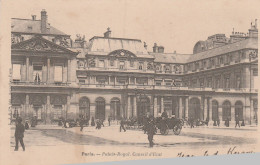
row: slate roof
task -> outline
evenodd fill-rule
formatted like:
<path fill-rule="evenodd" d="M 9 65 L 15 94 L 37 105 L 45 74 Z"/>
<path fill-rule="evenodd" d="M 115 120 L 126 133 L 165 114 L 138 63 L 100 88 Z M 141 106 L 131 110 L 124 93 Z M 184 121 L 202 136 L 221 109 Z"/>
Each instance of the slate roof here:
<path fill-rule="evenodd" d="M 150 55 L 153 55 L 155 59 L 154 62 L 163 63 L 186 63 L 186 61 L 190 58 L 191 54 L 183 54 L 167 53 L 159 53 L 149 52 Z"/>
<path fill-rule="evenodd" d="M 254 49 L 258 49 L 258 38 L 250 38 L 243 40 L 233 43 L 218 47 L 208 50 L 191 55 L 189 59 L 186 61 L 187 63 L 204 59 L 212 57 L 219 55 L 224 54 L 235 51 L 249 48 Z"/>
<path fill-rule="evenodd" d="M 22 19 L 16 18 L 12 18 L 11 21 L 11 32 L 26 33 L 41 34 L 41 20 Z M 55 35 L 59 35 L 70 36 L 55 28 L 49 24 L 48 23 L 47 28 L 49 28 L 45 34 Z"/>
<path fill-rule="evenodd" d="M 124 49 L 129 51 L 135 54 L 137 57 L 142 58 L 153 58 L 153 56 L 149 55 L 143 44 L 141 40 L 135 39 L 119 38 L 115 38 L 109 37 L 109 38 L 94 36 L 96 37 L 91 38 L 89 42 L 88 50 L 88 54 L 97 55 L 106 55 L 115 50 Z"/>

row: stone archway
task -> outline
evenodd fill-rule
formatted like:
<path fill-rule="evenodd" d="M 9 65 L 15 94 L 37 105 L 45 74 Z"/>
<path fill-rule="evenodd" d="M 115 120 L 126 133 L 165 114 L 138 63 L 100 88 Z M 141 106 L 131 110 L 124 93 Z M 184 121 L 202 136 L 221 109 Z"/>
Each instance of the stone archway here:
<path fill-rule="evenodd" d="M 140 96 L 138 100 L 137 101 L 137 115 L 138 117 L 142 117 L 146 115 L 147 115 L 148 112 L 150 112 L 150 99 L 146 96 Z"/>
<path fill-rule="evenodd" d="M 244 119 L 243 116 L 243 105 L 241 101 L 236 101 L 235 106 L 235 119 L 238 118 L 238 120 L 242 121 Z"/>
<path fill-rule="evenodd" d="M 191 98 L 189 101 L 189 107 L 188 114 L 189 118 L 193 118 L 194 120 L 198 120 L 196 119 L 202 120 L 201 109 L 200 104 L 200 100 L 197 98 Z"/>
<path fill-rule="evenodd" d="M 84 117 L 82 116 L 90 118 L 90 102 L 88 98 L 86 97 L 82 97 L 81 99 L 80 97 L 79 104 L 79 113 L 80 117 Z"/>
<path fill-rule="evenodd" d="M 98 119 L 105 120 L 105 99 L 101 97 L 98 97 L 95 102 L 96 102 L 96 109 L 95 118 Z"/>
<path fill-rule="evenodd" d="M 116 98 L 112 98 L 110 104 L 110 110 L 112 119 L 115 120 L 115 119 L 120 120 L 122 114 L 121 113 L 120 103 L 120 99 L 115 97 Z"/>
<path fill-rule="evenodd" d="M 226 121 L 228 118 L 230 122 L 231 118 L 231 105 L 230 101 L 226 100 L 222 105 L 222 117 L 223 121 Z"/>
<path fill-rule="evenodd" d="M 219 109 L 218 111 L 219 106 L 218 101 L 214 100 L 212 102 L 212 119 L 213 121 L 217 121 L 219 118 Z"/>

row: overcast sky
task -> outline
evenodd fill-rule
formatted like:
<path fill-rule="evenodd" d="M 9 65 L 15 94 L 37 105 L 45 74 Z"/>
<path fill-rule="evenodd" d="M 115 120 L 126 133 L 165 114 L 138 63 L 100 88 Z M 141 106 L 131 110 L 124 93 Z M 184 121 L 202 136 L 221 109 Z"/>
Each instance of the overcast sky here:
<path fill-rule="evenodd" d="M 152 52 L 152 47 L 155 42 L 165 47 L 165 52 L 172 52 L 175 50 L 179 53 L 192 53 L 193 47 L 198 40 L 206 40 L 208 36 L 218 33 L 224 33 L 228 37 L 231 33 L 233 28 L 237 31 L 246 33 L 250 27 L 250 23 L 256 19 L 259 15 L 259 0 L 177 0 L 102 0 L 54 0 L 38 0 L 9 0 L 8 12 L 10 17 L 19 18 L 26 18 L 30 19 L 32 15 L 37 15 L 37 19 L 40 19 L 40 11 L 43 9 L 47 10 L 48 20 L 51 25 L 68 34 L 74 39 L 76 34 L 81 34 L 86 36 L 87 40 L 94 36 L 102 36 L 109 26 L 112 31 L 112 37 L 133 38 L 140 39 L 148 44 L 148 50 Z"/>

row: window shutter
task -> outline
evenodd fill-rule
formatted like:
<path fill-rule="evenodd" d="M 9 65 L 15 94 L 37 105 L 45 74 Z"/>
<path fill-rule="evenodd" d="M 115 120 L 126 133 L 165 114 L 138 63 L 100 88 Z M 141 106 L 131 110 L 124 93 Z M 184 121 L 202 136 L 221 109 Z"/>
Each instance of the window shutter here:
<path fill-rule="evenodd" d="M 54 71 L 54 81 L 57 82 L 62 82 L 62 66 L 55 66 Z"/>

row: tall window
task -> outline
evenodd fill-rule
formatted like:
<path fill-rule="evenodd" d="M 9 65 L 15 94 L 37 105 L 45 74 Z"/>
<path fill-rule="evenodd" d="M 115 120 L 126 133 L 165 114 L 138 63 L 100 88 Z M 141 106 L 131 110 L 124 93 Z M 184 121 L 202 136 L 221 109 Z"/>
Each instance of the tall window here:
<path fill-rule="evenodd" d="M 21 79 L 21 64 L 12 64 L 12 77 L 13 81 L 20 81 Z"/>
<path fill-rule="evenodd" d="M 125 62 L 124 61 L 120 61 L 119 65 L 119 69 L 122 69 L 122 71 L 125 67 Z"/>
<path fill-rule="evenodd" d="M 130 60 L 130 67 L 134 67 L 134 61 L 132 60 Z"/>
<path fill-rule="evenodd" d="M 236 88 L 239 89 L 241 88 L 241 80 L 240 75 L 237 75 L 236 78 Z"/>
<path fill-rule="evenodd" d="M 139 65 L 138 69 L 139 67 L 139 70 L 143 70 L 143 63 L 140 62 Z"/>
<path fill-rule="evenodd" d="M 54 81 L 57 82 L 62 82 L 63 79 L 62 72 L 63 67 L 61 66 L 55 66 L 54 69 Z"/>
<path fill-rule="evenodd" d="M 54 107 L 53 114 L 53 119 L 58 119 L 62 117 L 62 105 L 54 105 L 53 109 Z"/>
<path fill-rule="evenodd" d="M 33 65 L 33 74 L 34 82 L 39 83 L 42 81 L 42 65 Z"/>

